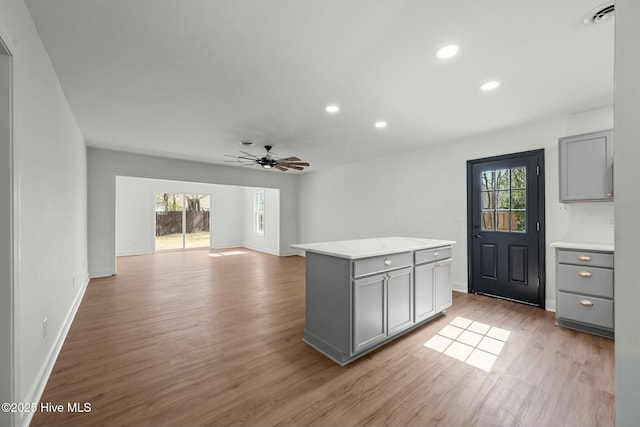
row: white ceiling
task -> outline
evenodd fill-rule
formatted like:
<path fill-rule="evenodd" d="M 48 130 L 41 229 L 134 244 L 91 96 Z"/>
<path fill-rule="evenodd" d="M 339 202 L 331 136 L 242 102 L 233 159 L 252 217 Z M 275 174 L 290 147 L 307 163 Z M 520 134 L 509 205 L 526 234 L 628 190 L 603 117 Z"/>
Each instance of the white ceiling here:
<path fill-rule="evenodd" d="M 228 159 L 223 154 L 238 154 L 240 139 L 258 143 L 250 151 L 259 155 L 266 143 L 281 157 L 295 155 L 311 163 L 310 171 L 456 139 L 555 115 L 589 110 L 613 104 L 613 22 L 587 26 L 583 21 L 586 13 L 605 0 L 133 0 L 25 0 L 88 145 L 218 163 Z M 437 48 L 453 42 L 461 46 L 460 54 L 445 62 L 434 57 Z M 479 85 L 497 78 L 503 85 L 493 92 L 480 92 Z M 338 103 L 342 111 L 332 116 L 323 110 L 328 103 Z M 382 119 L 390 123 L 386 129 L 375 129 L 374 122 Z"/>

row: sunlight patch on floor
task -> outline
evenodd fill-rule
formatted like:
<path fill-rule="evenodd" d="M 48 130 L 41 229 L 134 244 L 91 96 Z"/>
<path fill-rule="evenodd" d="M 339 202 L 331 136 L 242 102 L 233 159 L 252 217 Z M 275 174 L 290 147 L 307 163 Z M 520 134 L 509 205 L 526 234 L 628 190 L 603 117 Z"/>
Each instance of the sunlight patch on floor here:
<path fill-rule="evenodd" d="M 424 346 L 483 370 L 489 372 L 500 354 L 510 334 L 510 331 L 486 324 L 461 317 L 457 317 L 423 345 Z"/>
<path fill-rule="evenodd" d="M 229 256 L 246 254 L 246 252 L 242 251 L 227 251 L 223 252 L 209 253 L 208 256 L 212 257 L 216 257 Z"/>

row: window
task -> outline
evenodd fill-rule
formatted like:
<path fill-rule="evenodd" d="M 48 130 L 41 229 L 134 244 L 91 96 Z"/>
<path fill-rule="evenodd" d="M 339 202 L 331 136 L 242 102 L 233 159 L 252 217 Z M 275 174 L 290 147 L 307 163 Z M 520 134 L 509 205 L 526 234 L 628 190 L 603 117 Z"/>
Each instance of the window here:
<path fill-rule="evenodd" d="M 482 230 L 489 231 L 526 232 L 526 166 L 507 169 L 483 171 L 481 177 L 481 217 Z"/>
<path fill-rule="evenodd" d="M 264 191 L 257 191 L 254 195 L 254 234 L 259 235 L 264 235 Z"/>

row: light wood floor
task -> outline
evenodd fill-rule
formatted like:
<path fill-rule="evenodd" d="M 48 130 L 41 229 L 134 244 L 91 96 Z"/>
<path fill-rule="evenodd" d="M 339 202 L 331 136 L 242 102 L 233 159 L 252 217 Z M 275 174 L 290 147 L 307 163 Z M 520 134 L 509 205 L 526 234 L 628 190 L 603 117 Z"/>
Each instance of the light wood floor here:
<path fill-rule="evenodd" d="M 553 313 L 518 304 L 474 295 L 454 293 L 454 306 L 448 313 L 351 364 L 341 368 L 302 342 L 304 323 L 304 259 L 300 257 L 279 257 L 241 249 L 222 251 L 243 253 L 214 256 L 217 251 L 197 250 L 118 258 L 118 275 L 91 281 L 41 401 L 65 405 L 69 402 L 91 402 L 91 413 L 36 413 L 31 426 L 127 426 L 288 426 L 307 425 L 330 426 L 614 426 L 613 341 L 554 326 Z M 457 315 L 512 331 L 490 372 L 486 372 L 423 346 Z"/>

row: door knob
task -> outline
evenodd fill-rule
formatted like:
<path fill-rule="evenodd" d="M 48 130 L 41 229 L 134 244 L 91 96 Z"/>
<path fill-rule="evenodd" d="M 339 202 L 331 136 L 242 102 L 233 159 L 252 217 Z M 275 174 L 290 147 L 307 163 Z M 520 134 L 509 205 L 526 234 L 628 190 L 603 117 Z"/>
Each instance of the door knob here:
<path fill-rule="evenodd" d="M 482 235 L 478 233 L 475 233 L 471 236 L 477 238 L 483 237 L 482 236 Z"/>

